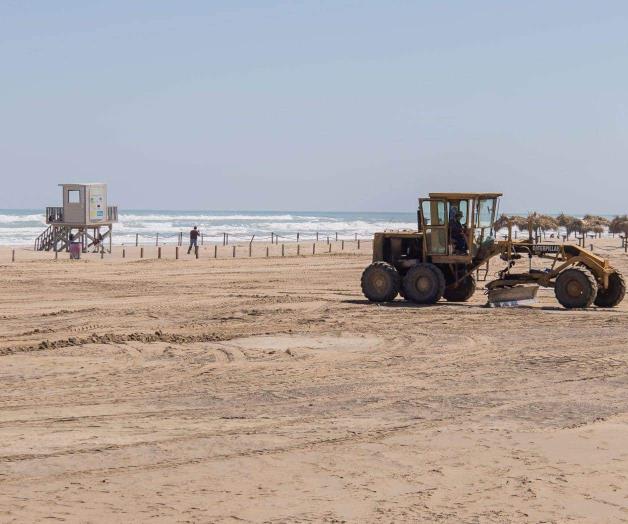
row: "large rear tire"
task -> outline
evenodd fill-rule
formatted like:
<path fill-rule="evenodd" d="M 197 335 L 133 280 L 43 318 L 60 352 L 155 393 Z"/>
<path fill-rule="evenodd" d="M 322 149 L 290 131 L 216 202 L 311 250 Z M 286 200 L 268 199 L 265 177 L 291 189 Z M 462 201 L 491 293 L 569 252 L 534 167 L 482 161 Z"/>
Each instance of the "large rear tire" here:
<path fill-rule="evenodd" d="M 423 263 L 415 266 L 406 273 L 402 283 L 403 293 L 406 299 L 419 304 L 433 304 L 442 298 L 446 286 L 444 274 L 437 266 L 427 263 Z"/>
<path fill-rule="evenodd" d="M 591 272 L 587 269 L 582 267 L 572 267 L 561 272 L 556 279 L 555 286 L 555 294 L 558 302 L 566 308 L 587 308 L 591 306 L 596 298 L 598 291 L 597 283 Z"/>
<path fill-rule="evenodd" d="M 606 290 L 599 288 L 594 304 L 599 307 L 609 308 L 617 306 L 624 299 L 626 292 L 626 284 L 623 276 L 620 272 L 616 271 L 609 276 L 609 286 Z"/>
<path fill-rule="evenodd" d="M 385 262 L 378 261 L 371 264 L 363 272 L 361 280 L 361 285 L 363 293 L 368 300 L 375 302 L 386 302 L 394 300 L 399 292 L 401 285 L 401 278 L 395 267 Z"/>
<path fill-rule="evenodd" d="M 466 302 L 472 297 L 476 289 L 476 283 L 475 279 L 472 275 L 468 275 L 460 282 L 459 282 L 457 287 L 450 286 L 446 288 L 443 295 L 446 300 L 452 302 Z"/>

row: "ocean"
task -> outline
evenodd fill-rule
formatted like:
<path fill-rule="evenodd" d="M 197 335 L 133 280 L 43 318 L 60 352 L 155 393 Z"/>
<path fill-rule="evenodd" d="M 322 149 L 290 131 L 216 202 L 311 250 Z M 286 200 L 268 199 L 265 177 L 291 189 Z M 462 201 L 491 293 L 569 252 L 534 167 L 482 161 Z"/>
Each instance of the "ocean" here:
<path fill-rule="evenodd" d="M 261 211 L 190 211 L 127 210 L 119 212 L 119 222 L 115 224 L 113 240 L 115 245 L 134 244 L 138 234 L 140 243 L 154 243 L 159 233 L 159 243 L 175 243 L 181 231 L 185 240 L 190 229 L 198 225 L 206 242 L 222 242 L 223 233 L 228 233 L 230 241 L 250 241 L 253 236 L 259 241 L 270 240 L 271 234 L 279 235 L 280 241 L 296 241 L 298 232 L 300 240 L 314 240 L 318 232 L 320 241 L 328 237 L 335 239 L 337 233 L 339 239 L 370 238 L 375 232 L 387 229 L 416 229 L 416 213 L 332 212 L 283 212 Z M 44 212 L 40 210 L 20 210 L 0 209 L 0 245 L 33 245 L 35 238 L 46 229 Z"/>

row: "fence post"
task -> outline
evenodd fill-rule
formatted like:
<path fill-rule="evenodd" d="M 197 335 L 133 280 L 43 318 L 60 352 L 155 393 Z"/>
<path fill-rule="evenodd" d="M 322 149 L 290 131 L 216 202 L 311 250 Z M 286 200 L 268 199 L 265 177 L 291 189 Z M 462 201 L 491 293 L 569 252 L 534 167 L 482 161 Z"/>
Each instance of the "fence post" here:
<path fill-rule="evenodd" d="M 331 253 L 332 249 L 332 245 L 333 244 L 329 243 L 328 248 L 328 252 Z"/>
<path fill-rule="evenodd" d="M 297 233 L 296 237 L 297 239 L 297 244 L 299 241 L 300 237 L 300 233 Z"/>
<path fill-rule="evenodd" d="M 341 250 L 344 250 L 344 240 L 342 240 L 341 243 Z"/>
<path fill-rule="evenodd" d="M 136 235 L 135 246 L 138 247 L 139 243 L 139 234 L 136 233 Z"/>
<path fill-rule="evenodd" d="M 217 259 L 218 251 L 218 247 L 217 243 L 214 247 L 214 258 Z"/>
<path fill-rule="evenodd" d="M 313 243 L 313 245 L 312 254 L 315 255 L 316 251 L 316 243 Z"/>
<path fill-rule="evenodd" d="M 179 258 L 179 246 L 176 246 L 175 249 L 175 259 L 178 260 Z"/>
<path fill-rule="evenodd" d="M 286 245 L 282 244 L 282 257 L 286 256 L 285 255 L 285 246 Z"/>
<path fill-rule="evenodd" d="M 233 258 L 237 257 L 236 256 L 236 247 L 234 244 L 233 249 Z"/>
<path fill-rule="evenodd" d="M 297 256 L 300 256 L 300 244 L 297 244 Z"/>
<path fill-rule="evenodd" d="M 158 247 L 158 259 L 161 259 L 162 255 L 162 248 L 160 247 Z"/>
<path fill-rule="evenodd" d="M 271 244 L 274 244 L 274 232 L 271 232 Z"/>
<path fill-rule="evenodd" d="M 127 249 L 123 248 L 122 253 L 122 257 L 123 259 L 126 258 L 126 250 Z"/>
<path fill-rule="evenodd" d="M 266 246 L 266 256 L 268 259 L 269 255 L 269 248 L 270 247 Z"/>
<path fill-rule="evenodd" d="M 12 262 L 15 262 L 15 251 L 13 248 L 12 253 Z"/>
<path fill-rule="evenodd" d="M 358 239 L 357 242 L 357 249 L 360 250 L 360 239 Z"/>
<path fill-rule="evenodd" d="M 252 257 L 252 243 L 249 243 L 249 257 Z"/>
<path fill-rule="evenodd" d="M 199 245 L 195 246 L 195 256 L 197 260 L 199 257 L 199 246 L 197 246 Z"/>
<path fill-rule="evenodd" d="M 144 258 L 144 249 L 142 246 L 140 249 L 140 258 Z"/>
<path fill-rule="evenodd" d="M 336 232 L 335 235 L 335 240 L 337 243 L 338 239 L 338 232 Z"/>

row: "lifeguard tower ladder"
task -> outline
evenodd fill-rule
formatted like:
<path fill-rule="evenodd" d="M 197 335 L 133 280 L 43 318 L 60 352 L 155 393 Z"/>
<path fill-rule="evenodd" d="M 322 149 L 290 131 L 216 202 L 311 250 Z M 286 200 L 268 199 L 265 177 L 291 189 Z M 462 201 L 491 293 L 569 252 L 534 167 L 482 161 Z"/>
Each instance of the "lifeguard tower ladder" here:
<path fill-rule="evenodd" d="M 63 207 L 46 207 L 46 222 L 49 226 L 35 241 L 35 250 L 44 251 L 68 251 L 71 242 L 80 242 L 83 253 L 92 247 L 111 252 L 112 240 L 112 226 L 118 219 L 118 211 L 116 206 L 107 206 L 107 185 L 100 183 L 89 183 L 85 184 L 61 184 L 63 197 Z"/>

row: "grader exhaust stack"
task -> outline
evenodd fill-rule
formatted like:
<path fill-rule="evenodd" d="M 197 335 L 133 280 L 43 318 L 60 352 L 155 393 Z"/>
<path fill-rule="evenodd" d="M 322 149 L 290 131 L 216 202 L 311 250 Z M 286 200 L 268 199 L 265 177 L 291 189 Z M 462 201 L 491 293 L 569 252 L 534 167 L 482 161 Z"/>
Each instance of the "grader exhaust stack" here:
<path fill-rule="evenodd" d="M 625 297 L 626 285 L 623 276 L 604 259 L 580 247 L 569 244 L 538 244 L 529 239 L 516 241 L 512 237 L 512 224 L 506 241 L 495 241 L 494 224 L 500 193 L 431 193 L 428 198 L 419 198 L 418 231 L 389 231 L 375 234 L 373 245 L 373 263 L 364 270 L 361 281 L 363 293 L 370 301 L 381 302 L 393 300 L 399 295 L 408 300 L 421 304 L 432 304 L 443 298 L 452 302 L 468 301 L 476 290 L 475 272 L 497 255 L 507 266 L 499 274 L 497 279 L 487 284 L 489 305 L 511 305 L 534 300 L 539 287 L 553 288 L 558 302 L 566 308 L 609 307 L 617 306 Z M 532 268 L 532 258 L 549 261 L 551 266 L 541 270 Z M 517 261 L 525 257 L 530 261 L 527 271 L 515 271 Z"/>

